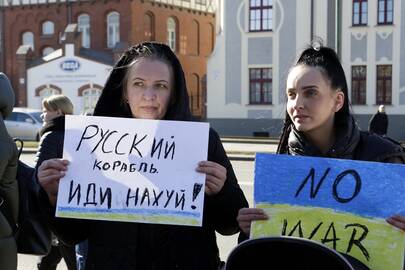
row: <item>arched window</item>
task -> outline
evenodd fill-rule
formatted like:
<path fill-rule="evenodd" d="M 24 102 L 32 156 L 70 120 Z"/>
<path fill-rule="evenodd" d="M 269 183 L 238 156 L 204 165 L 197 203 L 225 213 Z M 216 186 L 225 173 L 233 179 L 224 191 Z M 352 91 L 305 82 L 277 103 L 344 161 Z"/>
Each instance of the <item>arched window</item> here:
<path fill-rule="evenodd" d="M 110 12 L 107 16 L 107 47 L 109 48 L 113 48 L 120 40 L 120 16 L 118 12 Z"/>
<path fill-rule="evenodd" d="M 42 34 L 45 35 L 53 35 L 54 33 L 54 23 L 51 21 L 45 21 L 42 25 Z"/>
<path fill-rule="evenodd" d="M 144 15 L 143 25 L 144 23 L 144 40 L 149 41 L 151 41 L 155 40 L 154 33 L 154 17 L 152 13 L 149 12 Z"/>
<path fill-rule="evenodd" d="M 55 50 L 51 47 L 46 47 L 42 49 L 42 56 L 45 56 L 53 52 Z"/>
<path fill-rule="evenodd" d="M 171 17 L 167 19 L 167 43 L 172 50 L 175 51 L 177 50 L 177 24 L 175 19 Z"/>
<path fill-rule="evenodd" d="M 45 85 L 47 86 L 38 92 L 40 93 L 38 93 L 42 100 L 52 95 L 62 94 L 61 93 L 61 91 L 52 87 L 51 85 Z"/>
<path fill-rule="evenodd" d="M 32 32 L 24 32 L 22 35 L 22 45 L 30 45 L 31 49 L 34 50 L 34 36 Z"/>
<path fill-rule="evenodd" d="M 78 31 L 82 33 L 82 46 L 85 48 L 90 48 L 90 16 L 87 14 L 82 14 L 78 16 Z"/>
<path fill-rule="evenodd" d="M 91 88 L 84 90 L 82 94 L 83 96 L 83 101 L 84 103 L 83 108 L 83 112 L 88 113 L 90 112 L 91 113 L 93 112 L 96 104 L 101 94 L 101 90 L 100 89 L 92 88 L 91 86 Z"/>

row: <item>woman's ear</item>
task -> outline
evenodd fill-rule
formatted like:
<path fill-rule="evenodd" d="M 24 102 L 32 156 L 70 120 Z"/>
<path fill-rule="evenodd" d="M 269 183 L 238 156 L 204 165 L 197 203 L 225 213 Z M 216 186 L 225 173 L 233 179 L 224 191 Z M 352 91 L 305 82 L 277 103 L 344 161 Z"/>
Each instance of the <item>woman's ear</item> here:
<path fill-rule="evenodd" d="M 334 108 L 335 112 L 337 112 L 343 107 L 345 99 L 345 96 L 343 92 L 344 91 L 338 90 L 336 92 L 335 100 L 335 104 Z"/>

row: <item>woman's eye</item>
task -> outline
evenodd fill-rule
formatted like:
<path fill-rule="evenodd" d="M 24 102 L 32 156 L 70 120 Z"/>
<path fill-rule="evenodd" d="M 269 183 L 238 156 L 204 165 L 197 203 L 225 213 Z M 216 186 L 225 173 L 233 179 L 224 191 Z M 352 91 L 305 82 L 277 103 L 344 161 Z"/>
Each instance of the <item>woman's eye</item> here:
<path fill-rule="evenodd" d="M 291 98 L 289 99 L 294 98 L 295 98 L 296 94 L 293 92 L 288 92 L 287 94 L 288 98 Z"/>
<path fill-rule="evenodd" d="M 167 86 L 164 84 L 158 84 L 155 86 L 159 89 L 167 89 Z"/>
<path fill-rule="evenodd" d="M 145 84 L 142 82 L 134 82 L 133 85 L 139 87 L 141 87 Z"/>
<path fill-rule="evenodd" d="M 306 91 L 306 95 L 309 96 L 315 96 L 317 93 L 317 91 L 313 89 L 310 89 Z"/>

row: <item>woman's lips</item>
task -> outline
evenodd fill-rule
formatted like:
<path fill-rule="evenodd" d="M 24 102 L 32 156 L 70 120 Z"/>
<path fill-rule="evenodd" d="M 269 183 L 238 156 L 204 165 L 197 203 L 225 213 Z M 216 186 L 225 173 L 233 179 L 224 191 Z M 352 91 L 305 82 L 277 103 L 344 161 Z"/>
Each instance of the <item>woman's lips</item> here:
<path fill-rule="evenodd" d="M 304 120 L 310 117 L 306 115 L 297 115 L 293 117 L 295 119 L 293 120 L 300 121 Z"/>
<path fill-rule="evenodd" d="M 157 109 L 157 107 L 153 106 L 142 106 L 141 109 L 146 112 L 155 112 Z"/>

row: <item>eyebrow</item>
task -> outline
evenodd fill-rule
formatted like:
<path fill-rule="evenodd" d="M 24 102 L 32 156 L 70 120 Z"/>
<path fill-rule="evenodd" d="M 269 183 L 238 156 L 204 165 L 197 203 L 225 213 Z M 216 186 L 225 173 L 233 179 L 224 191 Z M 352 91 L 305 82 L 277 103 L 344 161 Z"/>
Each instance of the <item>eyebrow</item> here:
<path fill-rule="evenodd" d="M 301 88 L 304 90 L 314 88 L 318 89 L 318 86 L 314 85 L 308 85 Z"/>
<path fill-rule="evenodd" d="M 132 81 L 137 80 L 146 81 L 146 80 L 140 77 L 136 77 L 132 79 Z M 155 82 L 161 82 L 170 83 L 168 81 L 164 80 L 158 80 Z"/>
<path fill-rule="evenodd" d="M 158 80 L 155 82 L 161 82 L 170 83 L 168 81 L 164 80 Z"/>

